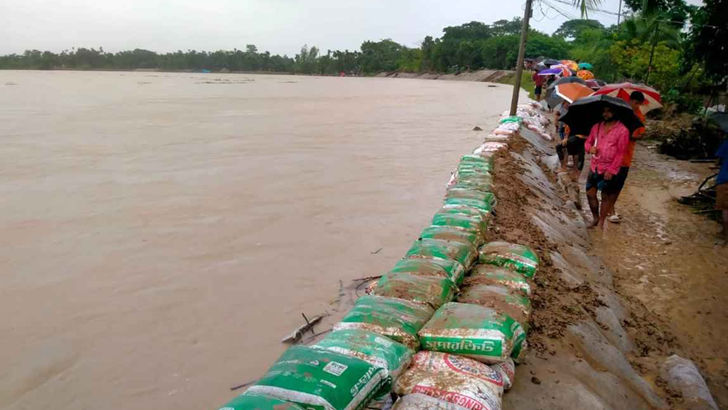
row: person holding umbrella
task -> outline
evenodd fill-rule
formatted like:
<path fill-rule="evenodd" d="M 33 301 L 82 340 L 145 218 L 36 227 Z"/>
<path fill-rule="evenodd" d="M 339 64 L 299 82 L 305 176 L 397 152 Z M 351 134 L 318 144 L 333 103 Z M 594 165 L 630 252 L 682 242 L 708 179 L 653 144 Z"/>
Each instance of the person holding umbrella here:
<path fill-rule="evenodd" d="M 589 206 L 593 216 L 593 220 L 589 227 L 595 227 L 604 228 L 604 224 L 613 207 L 620 189 L 623 184 L 620 179 L 620 171 L 623 159 L 629 144 L 630 133 L 626 126 L 619 121 L 612 107 L 604 106 L 602 114 L 603 121 L 594 125 L 585 143 L 585 150 L 592 155 L 590 172 L 587 178 L 586 189 Z M 601 211 L 597 193 L 598 189 L 602 192 Z"/>
<path fill-rule="evenodd" d="M 620 169 L 620 175 L 618 179 L 621 183 L 618 187 L 613 208 L 608 220 L 613 223 L 621 223 L 621 218 L 616 209 L 616 203 L 623 188 L 629 172 L 634 155 L 635 148 L 637 140 L 641 139 L 646 131 L 646 127 L 640 127 L 632 133 L 626 153 L 623 159 L 622 165 Z M 645 97 L 643 93 L 639 91 L 633 91 L 630 95 L 630 100 L 629 102 L 635 114 L 644 124 L 647 119 L 641 110 L 641 106 L 645 103 Z"/>
<path fill-rule="evenodd" d="M 643 126 L 642 121 L 637 117 L 629 104 L 621 99 L 604 95 L 595 95 L 580 99 L 572 104 L 568 113 L 560 120 L 570 126 L 572 133 L 589 135 L 585 144 L 586 151 L 592 155 L 590 171 L 587 179 L 586 188 L 589 205 L 594 219 L 590 226 L 603 228 L 608 215 L 612 210 L 621 181 L 620 169 L 628 147 L 630 137 L 633 131 Z M 601 205 L 597 196 L 598 191 L 602 191 L 602 198 Z"/>

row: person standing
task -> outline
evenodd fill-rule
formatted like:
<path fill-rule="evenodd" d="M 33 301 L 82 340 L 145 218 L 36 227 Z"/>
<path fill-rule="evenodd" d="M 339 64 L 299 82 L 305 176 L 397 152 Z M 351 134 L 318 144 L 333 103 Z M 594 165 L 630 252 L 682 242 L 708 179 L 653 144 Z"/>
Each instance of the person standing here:
<path fill-rule="evenodd" d="M 543 89 L 544 81 L 544 76 L 542 76 L 538 75 L 539 71 L 538 69 L 534 69 L 532 78 L 535 84 L 535 88 L 534 93 L 538 102 L 540 102 Z"/>
<path fill-rule="evenodd" d="M 587 178 L 586 187 L 588 201 L 593 217 L 593 221 L 588 228 L 598 227 L 604 229 L 604 223 L 614 204 L 616 197 L 618 182 L 615 178 L 619 173 L 623 160 L 628 148 L 630 133 L 626 126 L 619 121 L 611 107 L 605 106 L 602 113 L 602 121 L 593 126 L 589 136 L 585 142 L 585 150 L 592 155 L 590 172 Z M 597 196 L 598 191 L 602 191 L 601 210 L 599 200 Z"/>
<path fill-rule="evenodd" d="M 722 143 L 716 155 L 721 168 L 717 177 L 716 196 L 716 209 L 722 211 L 722 217 L 723 227 L 721 234 L 724 240 L 728 242 L 728 139 L 725 139 Z"/>
<path fill-rule="evenodd" d="M 630 170 L 631 165 L 634 155 L 635 148 L 637 140 L 641 139 L 646 131 L 644 126 L 635 130 L 631 136 L 627 150 L 624 157 L 620 171 L 615 180 L 615 189 L 617 190 L 615 199 L 615 206 L 623 188 Z M 629 102 L 635 114 L 644 125 L 646 121 L 646 116 L 641 112 L 641 107 L 645 101 L 644 93 L 637 91 L 631 93 Z M 611 223 L 621 223 L 621 217 L 617 212 L 615 207 L 608 219 Z"/>

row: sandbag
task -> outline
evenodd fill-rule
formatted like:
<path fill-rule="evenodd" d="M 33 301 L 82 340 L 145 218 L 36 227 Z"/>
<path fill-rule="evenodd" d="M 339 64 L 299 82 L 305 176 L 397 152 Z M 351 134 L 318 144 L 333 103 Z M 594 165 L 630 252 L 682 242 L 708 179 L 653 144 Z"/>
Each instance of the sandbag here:
<path fill-rule="evenodd" d="M 426 259 L 417 258 L 413 259 L 401 259 L 390 272 L 397 273 L 410 273 L 414 275 L 427 276 L 433 276 L 442 277 L 450 279 L 453 283 L 457 284 L 461 282 L 464 275 L 464 267 L 458 262 L 447 259 Z M 457 231 L 466 234 L 464 231 Z"/>
<path fill-rule="evenodd" d="M 420 239 L 434 239 L 461 242 L 475 246 L 479 246 L 484 241 L 481 235 L 463 230 L 455 227 L 441 226 L 430 226 L 423 231 L 420 235 Z M 473 210 L 477 212 L 474 208 Z"/>
<path fill-rule="evenodd" d="M 515 380 L 515 363 L 511 358 L 507 358 L 504 362 L 496 364 L 489 366 L 498 373 L 503 381 L 504 385 L 504 390 L 509 390 L 512 386 Z"/>
<path fill-rule="evenodd" d="M 451 279 L 431 276 L 419 276 L 408 273 L 388 273 L 381 278 L 377 283 L 374 289 L 374 295 L 385 297 L 402 299 L 426 304 L 435 309 L 452 300 L 456 292 L 455 286 Z"/>
<path fill-rule="evenodd" d="M 431 223 L 432 226 L 454 227 L 484 237 L 488 226 L 488 219 L 484 217 L 482 212 L 478 209 L 479 215 L 472 215 L 464 213 L 461 206 L 452 205 L 448 207 L 443 207 L 442 211 L 435 214 Z M 451 211 L 446 210 L 451 209 Z"/>
<path fill-rule="evenodd" d="M 263 396 L 247 393 L 246 393 L 233 399 L 218 410 L 305 410 L 301 406 L 281 400 Z"/>
<path fill-rule="evenodd" d="M 391 409 L 393 410 L 469 410 L 465 407 L 462 407 L 452 403 L 419 393 L 410 394 L 400 398 Z"/>
<path fill-rule="evenodd" d="M 492 199 L 495 197 L 488 197 L 484 200 L 477 199 L 463 198 L 454 198 L 450 197 L 445 199 L 444 203 L 444 207 L 453 206 L 469 206 L 475 208 L 479 210 L 485 214 L 490 214 L 493 208 Z"/>
<path fill-rule="evenodd" d="M 485 192 L 492 192 L 493 188 L 493 184 L 492 180 L 484 179 L 457 179 L 457 175 L 454 183 L 448 185 L 448 189 L 454 189 L 458 188 L 467 189 L 474 189 L 479 190 Z"/>
<path fill-rule="evenodd" d="M 487 167 L 491 169 L 494 167 L 495 160 L 493 156 L 466 155 L 461 157 L 460 162 L 462 164 L 468 163 L 477 164 Z"/>
<path fill-rule="evenodd" d="M 529 278 L 533 278 L 537 271 L 539 263 L 539 258 L 533 250 L 526 246 L 504 242 L 490 242 L 481 247 L 480 252 L 480 263 L 494 265 L 508 268 L 520 273 Z"/>
<path fill-rule="evenodd" d="M 479 190 L 456 188 L 450 188 L 446 194 L 446 198 L 452 198 L 473 199 L 477 200 L 482 201 L 492 206 L 495 202 L 496 199 L 494 194 L 491 192 L 484 192 Z"/>
<path fill-rule="evenodd" d="M 526 296 L 531 296 L 531 287 L 526 278 L 521 274 L 509 269 L 491 265 L 478 264 L 471 270 L 470 275 L 463 281 L 464 287 L 476 285 L 482 285 L 503 286 L 517 291 Z"/>
<path fill-rule="evenodd" d="M 415 351 L 399 343 L 371 331 L 355 329 L 333 331 L 322 340 L 311 346 L 313 348 L 323 349 L 363 360 L 384 370 L 383 375 L 385 382 L 382 387 L 380 395 L 389 393 L 393 383 L 410 364 Z"/>
<path fill-rule="evenodd" d="M 423 349 L 466 356 L 485 363 L 492 364 L 503 362 L 509 357 L 513 357 L 518 362 L 525 350 L 525 344 L 526 334 L 521 325 L 513 319 L 490 308 L 469 304 L 451 302 L 442 306 L 419 332 L 419 336 Z"/>
<path fill-rule="evenodd" d="M 531 312 L 531 304 L 529 298 L 513 290 L 506 287 L 486 285 L 472 285 L 464 288 L 457 298 L 457 302 L 473 304 L 490 308 L 501 314 L 508 316 L 518 322 L 527 331 Z"/>
<path fill-rule="evenodd" d="M 399 395 L 424 394 L 443 401 L 448 402 L 469 410 L 500 410 L 503 391 L 503 381 L 498 373 L 486 365 L 464 357 L 434 352 L 421 351 L 415 355 L 412 366 L 401 376 L 395 384 L 394 392 Z"/>
<path fill-rule="evenodd" d="M 417 333 L 432 315 L 434 311 L 431 307 L 419 303 L 398 299 L 375 296 L 363 296 L 357 300 L 353 307 L 340 323 L 334 326 L 334 330 L 359 329 L 371 331 L 390 338 L 412 349 L 417 349 L 419 345 Z"/>
<path fill-rule="evenodd" d="M 481 210 L 470 206 L 464 205 L 448 205 L 450 206 L 445 206 L 440 209 L 436 214 L 456 214 L 465 215 L 478 218 L 482 220 L 488 220 L 490 214 L 482 212 Z"/>
<path fill-rule="evenodd" d="M 293 346 L 287 350 L 258 382 L 247 391 L 252 394 L 256 394 L 293 402 L 307 409 L 320 410 L 358 410 L 363 408 L 380 389 L 384 382 L 384 370 L 365 361 L 330 351 L 303 346 Z"/>
<path fill-rule="evenodd" d="M 466 270 L 470 268 L 478 257 L 477 250 L 473 245 L 455 242 L 433 239 L 422 239 L 415 242 L 405 256 L 407 258 L 422 258 L 429 259 L 434 258 L 455 260 L 461 264 Z M 481 231 L 477 232 L 470 230 L 473 233 L 482 233 L 480 222 L 474 218 L 458 215 L 449 215 L 437 214 L 433 219 L 432 226 L 450 226 L 466 228 L 477 228 Z"/>

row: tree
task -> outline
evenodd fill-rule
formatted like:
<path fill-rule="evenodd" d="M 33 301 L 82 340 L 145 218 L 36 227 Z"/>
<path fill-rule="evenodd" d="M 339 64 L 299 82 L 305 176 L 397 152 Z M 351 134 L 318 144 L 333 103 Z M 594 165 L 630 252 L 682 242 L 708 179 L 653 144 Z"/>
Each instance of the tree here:
<path fill-rule="evenodd" d="M 473 21 L 472 22 L 457 26 L 444 27 L 443 31 L 444 33 L 443 40 L 458 41 L 469 41 L 486 40 L 492 36 L 491 28 L 488 25 L 481 22 Z"/>
<path fill-rule="evenodd" d="M 573 20 L 569 20 L 565 22 L 554 32 L 554 36 L 561 37 L 568 41 L 574 41 L 584 30 L 603 30 L 604 26 L 597 20 L 581 19 L 575 19 Z"/>
<path fill-rule="evenodd" d="M 685 49 L 686 62 L 684 71 L 688 71 L 696 63 L 703 63 L 706 78 L 719 83 L 725 81 L 728 70 L 728 25 L 725 20 L 728 15 L 728 0 L 704 0 L 704 6 L 695 12 Z"/>
<path fill-rule="evenodd" d="M 595 10 L 602 4 L 602 0 L 572 0 L 574 7 L 580 9 L 581 17 L 585 19 L 588 18 L 588 12 Z"/>
<path fill-rule="evenodd" d="M 520 35 L 522 27 L 522 20 L 519 16 L 511 20 L 499 20 L 492 23 L 491 27 L 491 31 L 494 37 L 495 36 Z"/>
<path fill-rule="evenodd" d="M 401 55 L 407 48 L 389 39 L 385 39 L 378 42 L 367 41 L 362 44 L 360 61 L 362 70 L 367 73 L 374 73 L 386 71 L 395 71 L 397 68 L 397 62 L 401 57 Z"/>

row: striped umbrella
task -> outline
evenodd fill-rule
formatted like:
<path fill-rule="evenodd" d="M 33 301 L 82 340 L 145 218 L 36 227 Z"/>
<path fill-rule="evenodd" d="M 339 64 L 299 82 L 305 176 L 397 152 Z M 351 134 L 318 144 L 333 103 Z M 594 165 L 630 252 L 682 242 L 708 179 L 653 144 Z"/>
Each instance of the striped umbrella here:
<path fill-rule="evenodd" d="M 618 84 L 607 84 L 595 92 L 595 95 L 606 95 L 619 98 L 628 102 L 632 92 L 637 91 L 642 92 L 645 97 L 645 101 L 642 107 L 642 112 L 645 113 L 655 109 L 662 108 L 661 97 L 658 91 L 650 87 L 643 84 L 623 83 Z"/>

